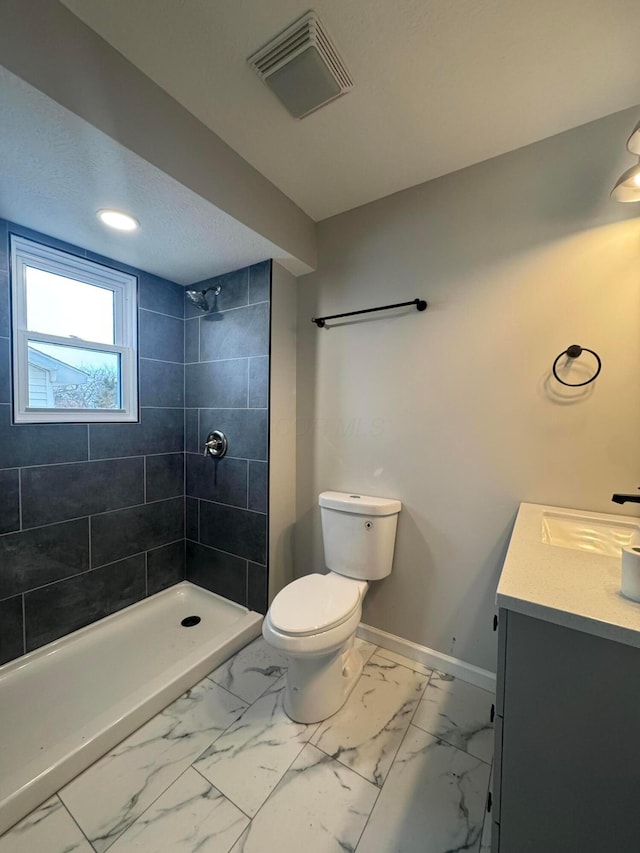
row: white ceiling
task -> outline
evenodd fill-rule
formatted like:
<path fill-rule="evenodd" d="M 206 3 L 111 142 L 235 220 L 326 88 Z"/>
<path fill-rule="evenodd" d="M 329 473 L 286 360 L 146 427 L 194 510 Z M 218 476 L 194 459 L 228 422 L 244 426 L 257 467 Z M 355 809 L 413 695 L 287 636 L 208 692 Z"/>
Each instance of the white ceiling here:
<path fill-rule="evenodd" d="M 308 9 L 308 0 L 134 0 L 62 0 L 73 11 L 317 220 L 538 140 L 636 104 L 640 99 L 639 0 L 315 0 L 313 6 L 333 37 L 355 82 L 354 91 L 301 121 L 293 120 L 247 65 L 245 58 Z"/>
<path fill-rule="evenodd" d="M 290 259 L 281 249 L 251 230 L 0 66 L 0 112 L 3 128 L 0 134 L 0 216 L 63 240 L 185 285 L 269 258 Z M 102 207 L 122 209 L 135 215 L 142 227 L 134 233 L 113 232 L 98 221 L 95 212 Z"/>

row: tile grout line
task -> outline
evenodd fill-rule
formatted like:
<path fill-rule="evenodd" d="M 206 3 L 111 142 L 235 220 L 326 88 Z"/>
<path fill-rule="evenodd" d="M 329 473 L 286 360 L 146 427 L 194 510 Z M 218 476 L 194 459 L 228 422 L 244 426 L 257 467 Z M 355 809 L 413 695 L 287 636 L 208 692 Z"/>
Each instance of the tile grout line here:
<path fill-rule="evenodd" d="M 195 772 L 210 786 L 219 791 L 221 795 L 244 815 L 249 821 L 250 824 L 253 819 L 233 800 L 219 788 L 215 785 L 192 764 L 190 767 Z M 235 845 L 238 839 L 246 829 L 245 827 L 233 843 Z"/>
<path fill-rule="evenodd" d="M 94 571 L 112 566 L 124 561 L 129 560 L 155 550 L 159 550 L 183 541 L 182 537 L 143 551 L 139 551 L 113 561 L 88 568 L 82 571 L 74 573 L 35 587 L 0 598 L 0 603 L 9 600 L 18 596 L 25 596 L 29 593 L 43 589 L 71 579 L 76 578 Z"/>
<path fill-rule="evenodd" d="M 252 703 L 248 703 L 246 699 L 244 699 L 240 696 L 232 691 L 228 688 L 213 679 L 212 674 L 208 674 L 210 675 L 204 677 L 217 686 L 223 689 L 230 694 L 239 701 L 247 705 L 247 707 L 243 713 L 250 708 L 254 704 L 257 699 Z M 219 665 L 223 666 L 224 664 Z"/>
<path fill-rule="evenodd" d="M 441 735 L 435 734 L 425 729 L 413 721 L 408 725 L 423 733 L 435 739 L 436 741 L 456 750 L 462 754 L 466 755 L 470 758 L 481 763 L 491 768 L 492 761 L 487 761 L 470 752 L 467 750 L 461 748 Z"/>
<path fill-rule="evenodd" d="M 419 706 L 423 700 L 427 690 L 430 685 L 431 679 L 435 671 L 437 670 L 433 669 L 427 680 L 420 699 L 418 702 L 409 722 L 409 727 L 413 727 L 435 739 L 484 764 L 488 764 L 491 769 L 493 758 L 488 762 L 467 750 L 462 749 L 442 736 L 429 731 L 418 724 L 414 722 Z M 453 678 L 467 684 L 463 679 L 459 679 L 456 677 Z M 493 725 L 489 721 L 489 726 Z M 481 687 L 476 689 L 483 690 Z"/>
<path fill-rule="evenodd" d="M 261 804 L 252 819 L 250 817 L 250 826 L 258 816 L 262 810 L 267 804 L 278 789 L 282 783 L 285 777 L 299 757 L 304 749 L 309 745 L 309 741 L 302 743 L 299 750 L 284 772 L 281 776 L 277 783 L 265 799 Z"/>
<path fill-rule="evenodd" d="M 430 681 L 431 673 L 426 678 L 425 684 L 420 693 L 420 697 L 416 703 L 416 706 L 412 714 L 404 734 L 396 750 L 388 771 L 380 787 L 376 784 L 349 765 L 345 764 L 326 751 L 319 743 L 312 744 L 326 755 L 354 772 L 366 781 L 373 785 L 380 790 L 382 790 L 394 764 L 401 746 L 412 724 L 413 719 Z M 387 661 L 408 671 L 415 675 L 424 675 L 424 673 L 417 672 L 395 661 Z M 377 645 L 364 665 L 363 670 L 371 660 L 377 653 L 380 647 Z M 386 662 L 387 658 L 383 658 Z M 358 681 L 363 676 L 361 675 Z"/>
<path fill-rule="evenodd" d="M 80 832 L 82 836 L 87 842 L 92 850 L 95 851 L 95 848 L 91 841 L 82 828 L 79 823 L 62 798 L 57 791 L 54 795 L 57 800 L 61 803 L 62 807 L 66 812 L 69 816 Z"/>
<path fill-rule="evenodd" d="M 383 782 L 383 786 L 379 788 L 376 795 L 375 800 L 371 809 L 368 814 L 361 832 L 356 843 L 354 848 L 353 853 L 357 853 L 357 849 L 364 834 L 382 793 L 382 789 L 384 786 Z M 389 769 L 389 775 L 395 761 L 395 757 Z"/>
<path fill-rule="evenodd" d="M 245 407 L 206 406 L 199 408 L 203 411 L 238 411 L 238 409 L 244 411 Z M 250 407 L 250 411 L 268 411 L 269 407 L 262 406 L 264 407 Z M 196 409 L 196 406 L 188 406 L 185 408 L 192 409 Z"/>
<path fill-rule="evenodd" d="M 268 513 L 257 510 L 249 509 L 248 507 L 244 507 L 233 504 L 224 503 L 220 501 L 216 501 L 205 498 L 198 496 L 189 495 L 189 497 L 197 497 L 207 503 L 240 510 L 244 512 L 249 512 L 255 515 L 268 516 Z M 249 461 L 247 460 L 239 460 L 242 461 Z M 214 545 L 209 547 L 215 547 Z"/>
<path fill-rule="evenodd" d="M 34 468 L 51 468 L 63 465 L 82 465 L 93 464 L 97 462 L 106 462 L 138 459 L 143 458 L 143 454 L 132 454 L 134 455 L 115 457 L 106 457 L 98 459 L 73 460 L 64 462 L 44 463 L 32 465 L 14 466 L 0 469 L 4 471 L 13 470 L 26 470 Z M 181 451 L 172 451 L 148 455 L 158 456 L 175 455 Z"/>
<path fill-rule="evenodd" d="M 261 563 L 257 561 L 232 552 L 226 551 L 218 547 L 210 545 L 198 541 L 194 544 L 198 544 L 203 547 L 234 557 L 238 559 L 243 560 L 254 563 L 259 566 L 266 567 L 266 563 Z M 196 540 L 188 539 L 189 542 L 194 542 Z M 197 499 L 199 503 L 201 499 Z"/>
<path fill-rule="evenodd" d="M 188 366 L 202 364 L 214 364 L 222 362 L 240 361 L 261 358 L 268 358 L 268 354 L 259 354 L 226 357 L 222 358 L 209 359 L 205 359 L 201 361 L 195 361 L 185 362 L 185 366 Z M 178 363 L 176 362 L 168 362 L 171 363 Z M 152 358 L 147 360 L 153 360 Z"/>
<path fill-rule="evenodd" d="M 363 828 L 354 849 L 354 853 L 357 853 L 357 850 L 360 843 L 375 809 L 384 787 L 392 771 L 397 759 L 398 755 L 411 727 L 411 723 L 410 722 L 400 742 L 383 783 L 378 789 L 378 793 L 372 808 L 368 815 Z"/>
<path fill-rule="evenodd" d="M 1 534 L 1 537 L 13 535 L 17 533 L 28 533 L 32 531 L 39 530 L 61 524 L 66 524 L 82 520 L 124 511 L 143 508 L 145 507 L 176 500 L 185 496 L 178 494 L 171 497 L 153 500 L 146 503 L 142 503 L 117 507 L 108 510 L 104 510 L 86 515 L 70 518 L 65 518 L 43 524 L 25 528 L 19 531 L 13 531 L 5 534 Z M 256 513 L 260 515 L 265 513 Z"/>
<path fill-rule="evenodd" d="M 286 667 L 285 671 L 281 672 L 280 675 L 271 682 L 256 698 L 249 706 L 250 707 L 256 703 L 262 698 L 280 681 L 284 679 L 286 675 Z M 237 697 L 244 701 L 248 701 L 242 699 L 242 697 Z M 261 638 L 262 637 L 257 637 L 256 640 Z M 283 682 L 283 688 L 285 685 L 283 680 Z M 233 692 L 229 690 L 228 692 Z"/>
<path fill-rule="evenodd" d="M 269 305 L 271 300 L 265 299 L 254 302 L 249 302 L 229 308 L 216 310 L 208 313 L 225 314 L 234 311 L 242 310 L 256 306 L 265 304 Z M 184 317 L 185 321 L 200 319 L 208 314 L 197 314 L 190 317 Z M 144 310 L 151 310 L 149 309 L 141 309 Z"/>
<path fill-rule="evenodd" d="M 180 320 L 185 319 L 172 314 L 167 314 L 167 313 L 148 308 L 138 305 L 138 311 L 140 312 L 142 311 L 166 317 L 171 319 Z"/>
<path fill-rule="evenodd" d="M 23 593 L 21 594 L 22 616 L 22 630 L 23 650 L 23 654 L 27 654 L 26 647 L 26 611 L 25 594 Z"/>
<path fill-rule="evenodd" d="M 246 706 L 238 716 L 233 720 L 209 742 L 207 746 L 202 749 L 194 759 L 190 762 L 189 766 L 191 767 L 203 757 L 204 753 L 208 751 L 214 743 L 224 735 L 231 727 L 237 723 L 251 706 L 244 700 L 232 693 L 224 687 L 211 679 L 209 675 L 204 677 L 218 688 L 231 695 L 235 699 L 239 700 Z"/>
<path fill-rule="evenodd" d="M 334 761 L 339 764 L 346 769 L 352 772 L 370 785 L 371 785 L 379 791 L 381 791 L 384 784 L 381 786 L 378 785 L 370 779 L 365 776 L 360 772 L 353 767 L 345 764 L 333 755 L 325 750 L 324 748 L 317 743 L 312 744 L 309 740 L 309 744 L 317 749 L 321 752 L 328 758 Z M 393 760 L 388 771 L 387 776 L 388 776 L 393 765 Z M 317 727 L 318 729 L 324 721 L 320 721 Z M 317 733 L 315 731 L 312 737 Z M 395 755 L 394 760 L 395 762 Z M 386 776 L 385 779 L 386 782 Z"/>
<path fill-rule="evenodd" d="M 19 531 L 21 532 L 23 529 L 23 519 L 22 496 L 22 469 L 18 467 L 18 497 L 19 519 Z"/>
<path fill-rule="evenodd" d="M 138 356 L 140 361 L 149 361 L 157 363 L 166 364 L 170 364 L 180 366 L 184 366 L 184 362 L 170 360 L 168 359 L 160 359 L 147 356 L 142 356 Z"/>
<path fill-rule="evenodd" d="M 187 765 L 187 767 L 165 788 L 161 791 L 135 819 L 132 823 L 123 830 L 116 836 L 110 842 L 102 852 L 104 853 L 123 837 L 127 832 L 135 826 L 138 822 L 161 797 L 190 769 L 191 765 Z"/>

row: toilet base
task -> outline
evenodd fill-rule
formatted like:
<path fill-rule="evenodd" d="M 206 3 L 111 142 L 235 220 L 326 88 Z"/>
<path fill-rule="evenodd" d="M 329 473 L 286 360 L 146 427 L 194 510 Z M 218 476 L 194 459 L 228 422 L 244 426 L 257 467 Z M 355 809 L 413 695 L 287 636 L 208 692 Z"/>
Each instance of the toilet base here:
<path fill-rule="evenodd" d="M 290 657 L 286 679 L 284 710 L 293 721 L 307 724 L 320 722 L 337 712 L 344 704 L 352 691 L 363 669 L 362 657 L 354 645 L 354 640 L 352 636 L 343 646 L 330 654 L 304 657 Z"/>

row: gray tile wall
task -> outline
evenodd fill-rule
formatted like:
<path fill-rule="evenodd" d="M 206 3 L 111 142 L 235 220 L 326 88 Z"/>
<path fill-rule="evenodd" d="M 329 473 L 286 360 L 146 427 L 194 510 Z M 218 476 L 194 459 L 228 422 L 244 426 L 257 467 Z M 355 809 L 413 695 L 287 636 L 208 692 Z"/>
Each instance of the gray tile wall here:
<path fill-rule="evenodd" d="M 178 285 L 0 220 L 0 664 L 5 662 L 184 579 L 184 289 Z M 11 425 L 9 272 L 8 237 L 10 231 L 134 273 L 139 282 L 140 424 Z"/>
<path fill-rule="evenodd" d="M 192 285 L 196 290 L 219 284 L 223 286 L 212 314 L 204 315 L 187 302 L 185 309 L 185 373 L 186 573 L 189 580 L 260 612 L 266 612 L 267 605 L 269 370 L 271 261 Z M 203 456 L 204 441 L 209 431 L 220 429 L 228 436 L 229 448 L 224 459 L 214 460 Z"/>

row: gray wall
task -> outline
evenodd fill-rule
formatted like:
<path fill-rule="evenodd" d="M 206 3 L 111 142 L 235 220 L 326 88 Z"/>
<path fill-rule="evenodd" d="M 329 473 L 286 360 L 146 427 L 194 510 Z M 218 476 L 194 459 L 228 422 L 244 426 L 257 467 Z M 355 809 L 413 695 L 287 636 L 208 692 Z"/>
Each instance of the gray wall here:
<path fill-rule="evenodd" d="M 218 284 L 222 287 L 215 309 L 205 316 L 186 300 L 185 343 L 186 553 L 187 579 L 259 612 L 265 612 L 267 596 L 268 460 L 269 432 L 269 369 L 271 262 L 268 261 L 193 285 L 194 289 L 203 289 Z M 217 429 L 225 432 L 229 443 L 227 455 L 218 461 L 202 455 L 207 433 Z"/>
<path fill-rule="evenodd" d="M 0 220 L 0 663 L 5 662 L 173 584 L 184 578 L 183 377 L 183 287 Z M 11 425 L 9 273 L 8 238 L 9 231 L 123 269 L 139 277 L 140 424 L 89 424 Z"/>
<path fill-rule="evenodd" d="M 640 246 L 636 206 L 611 203 L 608 192 L 621 171 L 632 163 L 624 144 L 639 115 L 634 108 L 324 221 L 319 226 L 319 271 L 299 279 L 297 560 L 298 572 L 323 569 L 317 494 L 327 488 L 398 497 L 402 502 L 393 575 L 372 585 L 365 602 L 363 621 L 418 643 L 490 669 L 495 669 L 495 639 L 490 627 L 496 583 L 519 501 L 528 501 L 607 511 L 613 491 L 635 489 L 640 482 Z M 554 357 L 574 342 L 597 350 L 603 359 L 602 377 L 585 391 L 566 392 L 548 376 Z M 428 299 L 429 311 L 379 315 L 324 330 L 311 325 L 310 317 L 416 298 Z"/>

